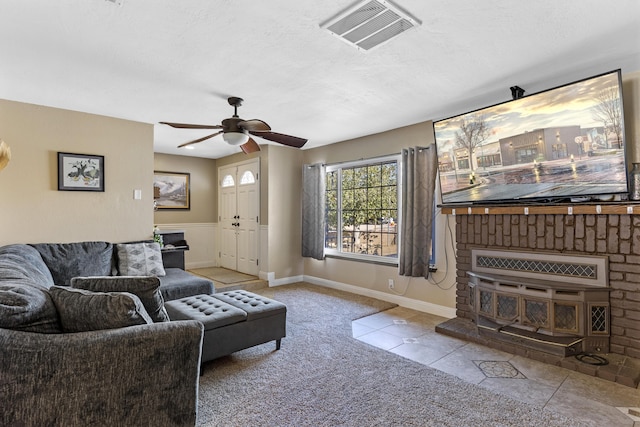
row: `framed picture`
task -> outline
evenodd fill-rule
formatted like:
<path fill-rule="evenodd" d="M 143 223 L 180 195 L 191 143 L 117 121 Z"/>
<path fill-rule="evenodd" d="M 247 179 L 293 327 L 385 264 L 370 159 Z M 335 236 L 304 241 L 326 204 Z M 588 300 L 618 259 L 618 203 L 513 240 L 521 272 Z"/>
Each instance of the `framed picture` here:
<path fill-rule="evenodd" d="M 190 173 L 185 173 L 158 171 L 154 171 L 154 201 L 157 209 L 190 209 Z"/>
<path fill-rule="evenodd" d="M 104 156 L 96 155 L 78 154 L 58 152 L 58 191 L 93 191 L 104 192 L 105 187 L 104 162 Z"/>

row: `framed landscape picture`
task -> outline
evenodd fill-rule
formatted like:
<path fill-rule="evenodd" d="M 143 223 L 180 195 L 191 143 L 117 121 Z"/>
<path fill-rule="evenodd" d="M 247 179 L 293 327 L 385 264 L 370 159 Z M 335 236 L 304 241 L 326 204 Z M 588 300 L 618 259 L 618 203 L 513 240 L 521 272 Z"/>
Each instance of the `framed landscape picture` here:
<path fill-rule="evenodd" d="M 58 191 L 94 191 L 105 192 L 104 163 L 104 156 L 96 155 L 79 154 L 58 152 Z"/>
<path fill-rule="evenodd" d="M 157 209 L 190 209 L 190 173 L 185 173 L 158 171 L 154 171 L 154 201 Z"/>

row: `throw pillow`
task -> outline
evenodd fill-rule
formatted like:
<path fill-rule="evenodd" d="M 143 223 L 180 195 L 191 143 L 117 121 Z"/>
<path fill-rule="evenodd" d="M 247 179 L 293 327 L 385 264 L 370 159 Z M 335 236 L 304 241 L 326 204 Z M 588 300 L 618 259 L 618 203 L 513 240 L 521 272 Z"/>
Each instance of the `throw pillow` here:
<path fill-rule="evenodd" d="M 158 278 L 154 276 L 105 276 L 103 277 L 76 277 L 71 280 L 71 287 L 97 292 L 127 292 L 135 295 L 140 299 L 151 319 L 155 322 L 161 322 L 170 321 L 164 306 L 164 300 L 160 290 L 160 282 Z"/>
<path fill-rule="evenodd" d="M 52 286 L 49 291 L 57 309 L 64 332 L 79 332 L 126 327 L 153 323 L 138 297 L 129 293 L 108 293 L 96 292 L 60 286 Z"/>
<path fill-rule="evenodd" d="M 155 242 L 143 242 L 145 243 L 117 244 L 118 269 L 121 276 L 166 276 L 164 268 L 159 244 Z"/>

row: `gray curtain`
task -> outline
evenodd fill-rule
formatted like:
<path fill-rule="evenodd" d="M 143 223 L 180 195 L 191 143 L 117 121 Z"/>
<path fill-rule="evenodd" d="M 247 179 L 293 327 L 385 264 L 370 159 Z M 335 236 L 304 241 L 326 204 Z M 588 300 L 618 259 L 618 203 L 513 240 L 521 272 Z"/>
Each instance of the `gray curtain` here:
<path fill-rule="evenodd" d="M 311 257 L 320 260 L 324 259 L 325 215 L 325 167 L 321 164 L 316 164 L 312 165 L 303 165 L 303 186 L 302 209 L 302 257 Z"/>
<path fill-rule="evenodd" d="M 427 147 L 419 147 L 404 149 L 402 153 L 402 189 L 401 244 L 399 262 L 399 274 L 403 276 L 420 277 L 428 278 L 431 247 L 433 211 L 435 192 L 435 183 L 437 171 L 437 161 L 435 145 Z"/>

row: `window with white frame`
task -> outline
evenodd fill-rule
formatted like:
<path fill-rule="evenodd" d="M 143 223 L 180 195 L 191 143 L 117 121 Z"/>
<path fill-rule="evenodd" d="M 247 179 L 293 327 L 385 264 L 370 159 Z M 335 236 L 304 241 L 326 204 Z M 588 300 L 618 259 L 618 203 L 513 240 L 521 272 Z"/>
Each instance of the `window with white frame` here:
<path fill-rule="evenodd" d="M 372 160 L 330 165 L 326 166 L 326 211 L 325 250 L 326 254 L 397 264 L 398 255 L 399 181 L 399 156 L 391 156 Z"/>

